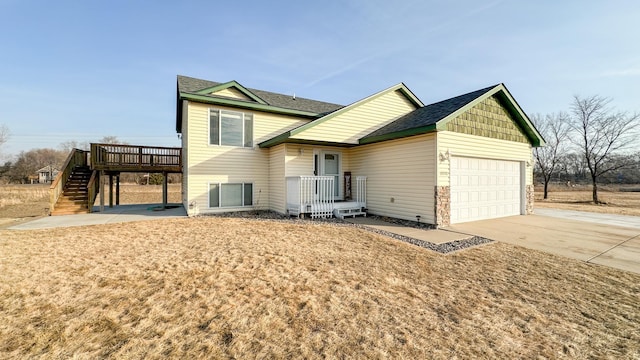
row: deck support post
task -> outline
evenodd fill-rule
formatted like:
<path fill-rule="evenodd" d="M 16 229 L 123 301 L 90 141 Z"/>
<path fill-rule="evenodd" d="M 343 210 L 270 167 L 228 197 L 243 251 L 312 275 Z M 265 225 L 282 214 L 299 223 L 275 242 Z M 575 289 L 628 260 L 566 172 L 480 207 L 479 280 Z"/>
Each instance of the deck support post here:
<path fill-rule="evenodd" d="M 116 206 L 119 206 L 120 204 L 120 173 L 116 174 Z"/>
<path fill-rule="evenodd" d="M 104 212 L 104 172 L 102 169 L 99 174 L 99 180 L 100 188 L 99 192 L 100 198 L 100 212 Z"/>
<path fill-rule="evenodd" d="M 165 209 L 167 208 L 168 196 L 168 174 L 167 172 L 163 172 L 163 188 L 162 186 L 163 192 L 163 209 Z"/>
<path fill-rule="evenodd" d="M 113 174 L 111 173 L 109 173 L 109 208 L 113 208 Z"/>

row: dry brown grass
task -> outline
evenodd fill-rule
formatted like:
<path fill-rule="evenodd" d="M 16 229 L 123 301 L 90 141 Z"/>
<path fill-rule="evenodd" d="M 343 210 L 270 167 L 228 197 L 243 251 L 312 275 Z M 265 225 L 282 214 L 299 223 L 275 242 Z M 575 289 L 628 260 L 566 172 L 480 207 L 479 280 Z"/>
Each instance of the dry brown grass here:
<path fill-rule="evenodd" d="M 631 358 L 640 356 L 640 276 L 496 242 L 446 256 L 354 228 L 334 225 L 217 218 L 194 218 L 32 231 L 0 231 L 0 357 L 91 358 L 409 358 Z"/>
<path fill-rule="evenodd" d="M 162 203 L 162 185 L 148 185 L 126 184 L 120 184 L 120 204 L 135 204 Z M 168 184 L 168 203 L 181 203 L 181 184 Z M 108 187 L 105 187 L 105 204 L 108 204 L 108 195 L 109 197 Z M 99 196 L 97 196 L 95 205 L 99 204 Z M 114 202 L 115 200 L 115 184 L 114 186 Z"/>
<path fill-rule="evenodd" d="M 0 209 L 12 205 L 37 202 L 49 197 L 49 184 L 35 184 L 33 185 L 0 185 Z"/>
<path fill-rule="evenodd" d="M 48 213 L 44 210 L 50 208 L 49 199 L 49 184 L 36 184 L 32 185 L 0 185 L 0 228 L 10 226 L 23 221 L 38 217 L 44 216 Z M 162 186 L 158 185 L 148 185 L 121 184 L 120 189 L 120 204 L 137 204 L 162 203 Z M 181 203 L 181 184 L 169 184 L 168 191 L 168 201 L 171 203 Z M 108 205 L 108 187 L 105 187 L 105 204 Z M 96 198 L 96 205 L 99 205 L 99 198 Z M 115 200 L 115 186 L 114 188 L 114 202 Z"/>
<path fill-rule="evenodd" d="M 619 191 L 619 187 L 602 187 L 598 193 L 599 199 L 605 203 L 597 205 L 592 202 L 592 192 L 590 186 L 582 186 L 571 188 L 556 186 L 550 188 L 548 195 L 548 199 L 544 200 L 542 188 L 536 187 L 535 200 L 535 206 L 542 208 L 551 208 L 602 213 L 640 216 L 640 192 Z"/>
<path fill-rule="evenodd" d="M 45 215 L 44 209 L 49 207 L 49 184 L 34 184 L 32 185 L 0 185 L 0 226 L 4 223 L 15 219 L 36 217 Z"/>

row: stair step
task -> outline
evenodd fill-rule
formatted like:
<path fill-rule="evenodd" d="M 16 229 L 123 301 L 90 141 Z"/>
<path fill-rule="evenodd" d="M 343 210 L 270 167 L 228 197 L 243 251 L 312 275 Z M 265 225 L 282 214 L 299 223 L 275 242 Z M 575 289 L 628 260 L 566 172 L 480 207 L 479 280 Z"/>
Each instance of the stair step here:
<path fill-rule="evenodd" d="M 357 216 L 362 215 L 366 217 L 366 211 L 363 211 L 361 207 L 355 207 L 353 208 L 346 208 L 334 209 L 333 213 L 336 218 L 344 219 L 344 218 L 349 216 L 353 217 Z"/>
<path fill-rule="evenodd" d="M 89 213 L 88 196 L 88 184 L 92 174 L 92 170 L 88 167 L 84 166 L 78 166 L 80 167 L 75 167 L 66 182 L 62 193 L 57 202 L 51 215 L 63 215 Z"/>
<path fill-rule="evenodd" d="M 66 188 L 62 191 L 65 192 L 72 192 L 83 193 L 87 193 L 88 191 L 88 189 L 87 188 L 79 187 L 73 187 L 71 188 Z"/>
<path fill-rule="evenodd" d="M 67 215 L 84 214 L 89 213 L 88 209 L 69 210 L 63 209 L 57 210 L 59 209 L 55 209 L 51 214 L 52 216 L 63 215 Z"/>
<path fill-rule="evenodd" d="M 68 204 L 73 205 L 86 205 L 88 199 L 80 199 L 66 198 L 62 198 L 56 203 L 56 207 L 60 205 L 64 205 Z"/>
<path fill-rule="evenodd" d="M 61 207 L 56 207 L 54 210 L 54 212 L 73 211 L 87 211 L 88 209 L 87 207 L 83 206 L 59 206 Z"/>

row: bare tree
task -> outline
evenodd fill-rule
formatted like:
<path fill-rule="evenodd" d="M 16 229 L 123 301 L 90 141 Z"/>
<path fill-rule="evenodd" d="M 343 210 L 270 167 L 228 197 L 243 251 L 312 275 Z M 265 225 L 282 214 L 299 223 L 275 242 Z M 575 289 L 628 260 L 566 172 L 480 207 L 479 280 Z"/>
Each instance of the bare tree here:
<path fill-rule="evenodd" d="M 10 134 L 8 127 L 6 125 L 2 124 L 1 126 L 0 124 L 0 147 L 8 141 Z"/>
<path fill-rule="evenodd" d="M 583 156 L 574 152 L 570 152 L 560 157 L 560 171 L 564 176 L 564 180 L 569 180 L 578 183 L 584 182 L 587 178 L 587 168 L 585 160 Z"/>
<path fill-rule="evenodd" d="M 569 114 L 562 112 L 555 114 L 547 114 L 543 119 L 541 115 L 536 114 L 531 117 L 534 124 L 546 141 L 546 146 L 534 148 L 534 155 L 536 162 L 535 166 L 537 171 L 542 177 L 544 185 L 544 199 L 548 199 L 548 185 L 552 177 L 559 169 L 562 156 L 566 153 L 568 146 L 567 141 L 569 130 Z"/>
<path fill-rule="evenodd" d="M 127 145 L 127 143 L 125 142 L 120 141 L 117 137 L 118 136 L 104 136 L 103 138 L 98 141 L 98 143 L 105 144 L 120 144 Z"/>
<path fill-rule="evenodd" d="M 69 153 L 74 149 L 78 149 L 88 151 L 90 150 L 90 145 L 89 143 L 85 141 L 83 142 L 79 142 L 75 140 L 71 140 L 60 143 L 57 148 L 65 153 Z"/>
<path fill-rule="evenodd" d="M 570 123 L 577 136 L 571 137 L 572 141 L 577 147 L 580 153 L 584 158 L 591 177 L 593 203 L 599 204 L 597 183 L 601 176 L 610 172 L 632 165 L 632 162 L 622 161 L 610 161 L 612 156 L 626 149 L 634 139 L 634 131 L 640 123 L 640 114 L 634 114 L 630 115 L 624 112 L 615 112 L 609 107 L 610 99 L 595 95 L 584 98 L 575 95 L 571 108 L 573 116 Z"/>
<path fill-rule="evenodd" d="M 33 175 L 39 169 L 47 166 L 51 166 L 58 169 L 62 166 L 67 155 L 63 152 L 58 150 L 46 148 L 40 148 L 38 149 L 32 149 L 28 151 L 22 151 L 17 157 L 16 161 L 12 164 L 11 169 L 8 173 L 12 181 L 23 183 L 27 181 L 29 175 Z"/>

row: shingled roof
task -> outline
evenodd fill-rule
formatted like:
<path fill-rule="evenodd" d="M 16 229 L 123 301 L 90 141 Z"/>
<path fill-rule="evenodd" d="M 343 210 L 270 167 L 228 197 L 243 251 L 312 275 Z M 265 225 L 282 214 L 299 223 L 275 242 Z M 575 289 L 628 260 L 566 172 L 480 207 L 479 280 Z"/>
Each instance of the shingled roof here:
<path fill-rule="evenodd" d="M 363 137 L 361 141 L 363 143 L 374 142 L 369 140 L 383 137 L 390 134 L 397 133 L 419 128 L 427 128 L 433 126 L 438 122 L 499 85 L 495 85 L 452 98 L 424 106 L 413 111 L 382 127 Z"/>
<path fill-rule="evenodd" d="M 267 147 L 290 140 L 291 135 L 301 131 L 350 108 L 359 104 L 359 102 L 346 106 L 255 89 L 246 88 L 235 81 L 224 83 L 210 81 L 179 75 L 177 79 L 177 91 L 176 132 L 182 132 L 182 100 L 190 100 L 198 102 L 216 104 L 282 114 L 306 118 L 314 121 L 261 143 L 260 147 Z M 467 107 L 474 106 L 475 102 L 490 96 L 497 96 L 521 127 L 534 146 L 544 145 L 544 140 L 503 84 L 494 85 L 425 106 L 401 83 L 390 89 L 402 86 L 417 105 L 417 109 L 378 129 L 359 139 L 360 145 L 421 134 L 433 131 L 442 130 L 448 121 L 455 117 L 458 112 L 465 111 Z M 216 91 L 233 87 L 246 95 L 248 99 L 242 99 L 216 95 Z"/>
<path fill-rule="evenodd" d="M 282 94 L 255 89 L 245 88 L 264 101 L 268 105 L 272 107 L 286 109 L 301 111 L 315 114 L 322 116 L 332 112 L 343 107 L 343 105 L 336 104 L 314 100 Z M 224 83 L 215 82 L 179 75 L 177 79 L 179 93 L 186 94 L 200 95 L 214 99 L 222 99 L 222 97 L 211 95 L 207 95 L 197 94 L 202 90 L 224 84 Z M 250 101 L 245 101 L 250 104 Z"/>

